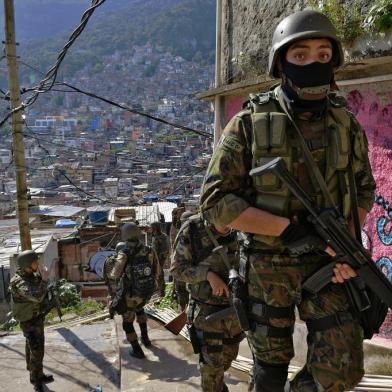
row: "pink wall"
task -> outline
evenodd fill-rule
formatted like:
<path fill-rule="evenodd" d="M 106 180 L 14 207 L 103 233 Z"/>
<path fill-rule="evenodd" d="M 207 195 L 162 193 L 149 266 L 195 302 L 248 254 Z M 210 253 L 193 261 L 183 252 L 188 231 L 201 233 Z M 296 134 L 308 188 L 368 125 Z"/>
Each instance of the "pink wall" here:
<path fill-rule="evenodd" d="M 375 203 L 368 217 L 364 229 L 364 240 L 372 251 L 372 257 L 392 282 L 392 91 L 392 82 L 377 83 L 342 87 L 341 91 L 346 97 L 349 107 L 365 130 L 369 143 L 369 156 L 377 186 L 377 195 L 381 195 L 385 200 L 391 202 L 391 209 L 388 217 L 387 209 Z M 238 97 L 234 96 L 225 98 L 225 117 L 226 123 L 236 113 L 240 110 L 245 97 Z M 390 312 L 379 334 L 385 337 L 392 338 L 392 312 Z"/>
<path fill-rule="evenodd" d="M 381 195 L 384 200 L 392 202 L 392 82 L 384 82 L 350 87 L 344 87 L 343 92 L 346 96 L 350 110 L 354 113 L 366 132 L 369 143 L 369 156 L 377 186 L 376 194 Z M 372 257 L 387 276 L 391 282 L 392 280 L 392 203 L 388 214 L 388 205 L 381 206 L 375 203 L 365 223 L 364 231 L 368 238 L 372 253 Z M 381 335 L 392 339 L 392 313 L 390 312 L 381 330 Z"/>

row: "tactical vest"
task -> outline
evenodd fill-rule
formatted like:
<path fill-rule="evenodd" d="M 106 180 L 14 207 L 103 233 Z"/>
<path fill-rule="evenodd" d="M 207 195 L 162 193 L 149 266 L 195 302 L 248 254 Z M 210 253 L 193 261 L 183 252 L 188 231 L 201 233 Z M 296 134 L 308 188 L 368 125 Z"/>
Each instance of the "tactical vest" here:
<path fill-rule="evenodd" d="M 125 270 L 125 274 L 129 283 L 128 295 L 135 296 L 148 300 L 156 290 L 156 283 L 152 268 L 152 254 L 150 249 L 146 247 L 142 248 L 143 249 L 138 248 L 135 254 L 128 249 L 121 250 L 127 255 L 128 261 Z"/>
<path fill-rule="evenodd" d="M 213 253 L 215 246 L 212 242 L 207 233 L 203 222 L 198 215 L 190 218 L 188 223 L 192 254 L 192 265 L 204 265 L 208 266 L 210 270 L 216 273 L 227 283 L 229 272 L 222 257 L 217 253 Z M 212 289 L 208 281 L 204 281 L 194 284 L 188 284 L 187 286 L 192 298 L 200 302 L 213 305 L 228 305 L 229 299 L 225 297 L 220 297 L 212 295 Z M 238 266 L 238 260 L 236 263 L 236 238 L 235 233 L 231 233 L 225 236 L 214 235 L 218 243 L 225 247 L 229 261 L 233 267 Z"/>
<path fill-rule="evenodd" d="M 13 317 L 19 322 L 24 322 L 35 318 L 42 314 L 41 307 L 41 303 L 37 302 L 28 301 L 19 299 L 14 295 L 13 291 L 13 287 L 24 279 L 16 273 L 11 280 L 10 285 L 10 289 L 12 297 L 13 302 L 12 311 Z M 30 282 L 33 284 L 35 282 Z"/>
<path fill-rule="evenodd" d="M 246 109 L 242 114 L 250 113 L 249 146 L 252 158 L 251 164 L 253 168 L 263 165 L 277 157 L 283 157 L 289 171 L 296 177 L 296 169 L 299 163 L 294 160 L 295 150 L 300 148 L 294 129 L 287 116 L 282 110 L 275 96 L 275 91 L 251 96 Z M 350 214 L 350 201 L 348 171 L 351 132 L 350 128 L 351 120 L 349 115 L 343 106 L 342 101 L 333 97 L 329 97 L 329 105 L 325 120 L 326 132 L 324 145 L 319 147 L 324 149 L 326 164 L 325 179 L 335 204 L 339 206 L 344 217 L 348 218 Z M 254 206 L 280 216 L 292 217 L 295 212 L 303 210 L 299 202 L 281 182 L 275 174 L 268 173 L 261 176 L 252 178 L 253 198 Z M 262 235 L 254 235 L 253 240 L 259 243 L 261 248 L 283 248 L 278 237 Z M 322 208 L 322 194 L 318 188 L 313 201 Z"/>

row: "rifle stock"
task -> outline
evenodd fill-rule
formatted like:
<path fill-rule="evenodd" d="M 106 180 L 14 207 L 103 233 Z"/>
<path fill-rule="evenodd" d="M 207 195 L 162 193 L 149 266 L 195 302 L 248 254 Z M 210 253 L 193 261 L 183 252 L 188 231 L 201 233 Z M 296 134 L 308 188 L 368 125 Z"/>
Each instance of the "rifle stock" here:
<path fill-rule="evenodd" d="M 187 314 L 185 310 L 169 322 L 163 326 L 165 327 L 165 328 L 174 334 L 177 335 L 179 334 L 185 325 L 187 321 Z"/>

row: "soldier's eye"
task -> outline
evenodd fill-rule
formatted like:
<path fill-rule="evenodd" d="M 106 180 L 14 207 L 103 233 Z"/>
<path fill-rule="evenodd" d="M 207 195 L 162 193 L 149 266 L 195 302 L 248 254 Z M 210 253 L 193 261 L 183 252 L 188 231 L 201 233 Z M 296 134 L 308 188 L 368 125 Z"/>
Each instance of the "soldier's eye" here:
<path fill-rule="evenodd" d="M 305 54 L 303 53 L 296 53 L 294 57 L 295 57 L 296 60 L 301 61 L 305 60 Z"/>
<path fill-rule="evenodd" d="M 321 62 L 326 62 L 330 61 L 331 57 L 332 57 L 331 53 L 325 52 L 319 54 L 319 58 Z"/>

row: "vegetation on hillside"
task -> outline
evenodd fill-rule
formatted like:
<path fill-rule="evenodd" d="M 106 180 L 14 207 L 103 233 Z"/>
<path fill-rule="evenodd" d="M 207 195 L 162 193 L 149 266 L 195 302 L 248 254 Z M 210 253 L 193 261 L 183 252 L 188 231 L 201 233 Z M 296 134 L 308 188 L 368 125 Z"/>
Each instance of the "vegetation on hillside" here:
<path fill-rule="evenodd" d="M 214 59 L 215 45 L 215 0 L 167 0 L 160 2 L 153 0 L 133 0 L 119 8 L 103 14 L 98 12 L 94 15 L 89 24 L 70 51 L 62 67 L 62 76 L 68 76 L 87 66 L 101 68 L 103 63 L 103 57 L 119 52 L 131 53 L 134 46 L 149 43 L 163 51 L 168 51 L 174 54 L 201 64 L 212 63 Z M 54 61 L 55 57 L 66 41 L 70 31 L 66 33 L 21 45 L 21 55 L 30 64 L 44 70 L 48 68 Z"/>

